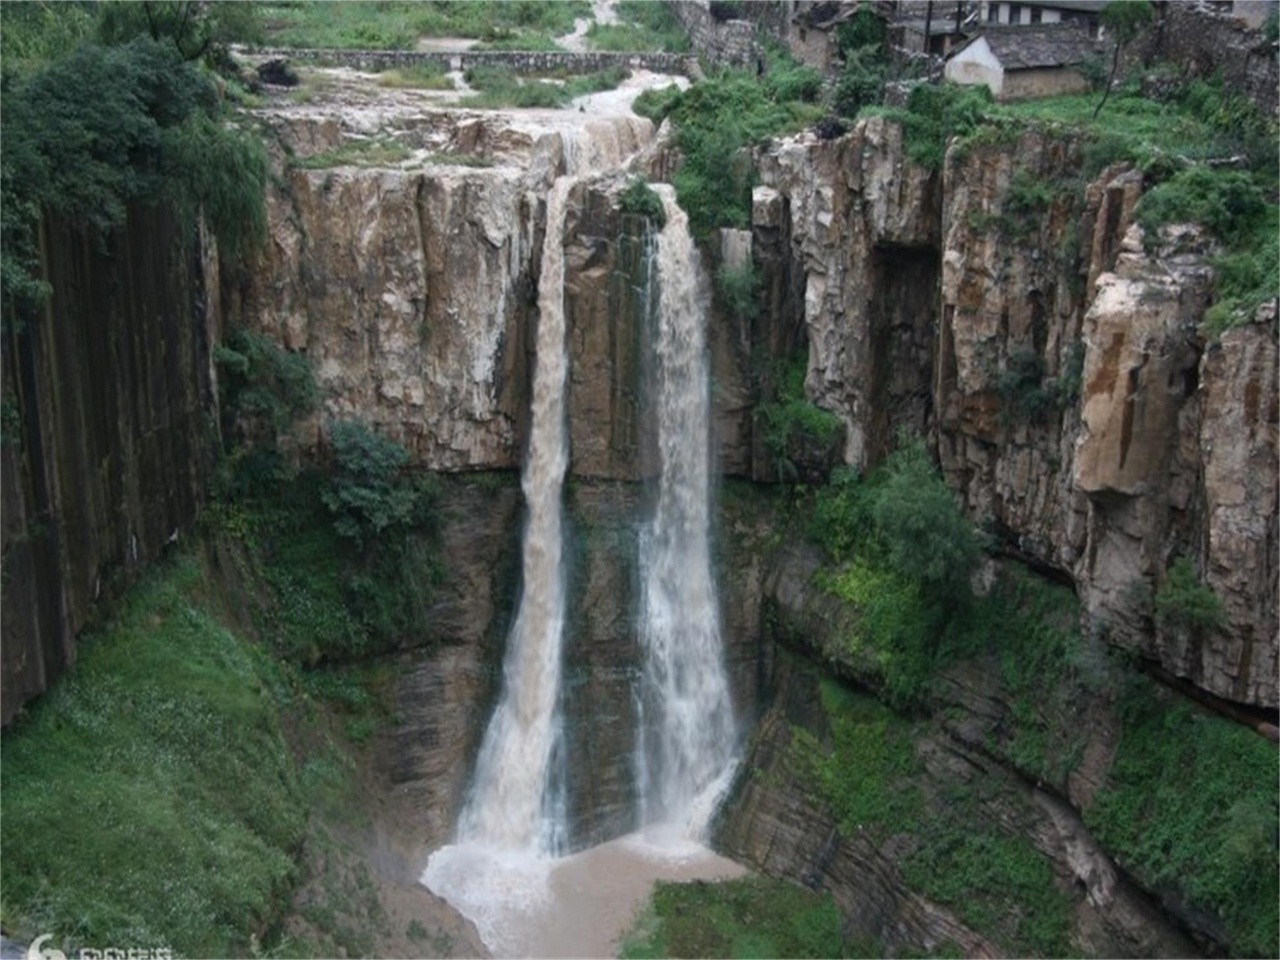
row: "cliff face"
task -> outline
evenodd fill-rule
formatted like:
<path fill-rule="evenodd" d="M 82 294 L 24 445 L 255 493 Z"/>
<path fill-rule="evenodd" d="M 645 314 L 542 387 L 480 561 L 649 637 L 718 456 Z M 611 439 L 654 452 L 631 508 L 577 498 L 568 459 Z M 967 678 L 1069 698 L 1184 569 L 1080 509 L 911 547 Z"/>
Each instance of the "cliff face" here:
<path fill-rule="evenodd" d="M 1078 180 L 1081 159 L 1069 143 L 1030 132 L 1013 143 L 951 151 L 944 172 L 932 175 L 905 160 L 897 129 L 873 119 L 835 143 L 800 138 L 770 148 L 762 162 L 764 186 L 757 189 L 757 229 L 788 223 L 793 289 L 803 290 L 802 314 L 809 338 L 808 396 L 847 420 L 846 462 L 862 469 L 878 461 L 898 426 L 929 434 L 947 477 L 973 520 L 990 528 L 1011 553 L 1074 582 L 1096 627 L 1116 642 L 1219 696 L 1256 706 L 1276 706 L 1277 446 L 1274 312 L 1210 345 L 1195 332 L 1213 286 L 1208 244 L 1191 230 L 1173 229 L 1147 252 L 1131 215 L 1142 190 L 1139 176 L 1112 168 L 1088 185 Z M 1196 637 L 1155 625 L 1152 600 L 1176 557 L 1189 556 L 1226 605 L 1224 628 Z"/>
<path fill-rule="evenodd" d="M 134 207 L 123 227 L 101 240 L 83 227 L 48 218 L 42 231 L 41 268 L 52 294 L 37 320 L 17 330 L 6 317 L 3 375 L 5 422 L 0 455 L 3 495 L 3 664 L 0 721 L 8 723 L 27 700 L 44 690 L 74 659 L 76 634 L 88 623 L 97 600 L 118 596 L 171 543 L 191 529 L 217 447 L 217 407 L 210 374 L 208 315 L 203 293 L 204 271 L 194 226 L 159 208 Z"/>

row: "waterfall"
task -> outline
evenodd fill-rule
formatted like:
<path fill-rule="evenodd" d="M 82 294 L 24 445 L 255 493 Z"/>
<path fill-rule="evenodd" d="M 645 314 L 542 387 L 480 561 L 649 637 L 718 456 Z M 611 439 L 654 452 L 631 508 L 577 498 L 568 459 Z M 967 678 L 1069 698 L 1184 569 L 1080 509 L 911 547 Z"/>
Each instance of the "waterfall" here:
<path fill-rule="evenodd" d="M 539 307 L 529 452 L 522 480 L 528 511 L 522 554 L 523 587 L 516 619 L 508 640 L 501 696 L 482 742 L 471 796 L 459 823 L 459 840 L 543 855 L 552 854 L 565 834 L 564 805 L 547 785 L 564 781 L 552 769 L 561 735 L 558 705 L 561 652 L 565 615 L 562 551 L 561 495 L 568 458 L 565 419 L 566 354 L 563 297 L 565 203 L 575 178 L 563 176 L 555 181 L 548 199 L 547 222 L 539 286 Z"/>
<path fill-rule="evenodd" d="M 700 839 L 732 774 L 736 731 L 719 630 L 719 612 L 710 554 L 710 408 L 705 327 L 708 303 L 697 251 L 688 230 L 687 218 L 669 186 L 658 185 L 667 221 L 657 241 L 657 305 L 651 404 L 656 410 L 660 473 L 655 511 L 640 537 L 641 603 L 641 641 L 646 654 L 641 681 L 643 720 L 637 747 L 637 774 L 641 823 L 691 839 Z"/>

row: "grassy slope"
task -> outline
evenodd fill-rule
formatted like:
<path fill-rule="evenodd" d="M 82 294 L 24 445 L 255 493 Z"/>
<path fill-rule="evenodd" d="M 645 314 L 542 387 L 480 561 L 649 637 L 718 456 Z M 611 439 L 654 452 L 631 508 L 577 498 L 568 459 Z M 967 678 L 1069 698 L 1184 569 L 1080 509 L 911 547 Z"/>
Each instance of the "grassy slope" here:
<path fill-rule="evenodd" d="M 182 954 L 208 957 L 240 953 L 280 914 L 296 875 L 294 859 L 304 835 L 306 811 L 281 727 L 282 677 L 270 657 L 217 622 L 205 591 L 210 572 L 189 555 L 159 567 L 127 597 L 111 625 L 82 643 L 77 666 L 4 735 L 3 881 L 5 930 L 20 937 L 53 932 L 60 946 L 168 946 Z"/>

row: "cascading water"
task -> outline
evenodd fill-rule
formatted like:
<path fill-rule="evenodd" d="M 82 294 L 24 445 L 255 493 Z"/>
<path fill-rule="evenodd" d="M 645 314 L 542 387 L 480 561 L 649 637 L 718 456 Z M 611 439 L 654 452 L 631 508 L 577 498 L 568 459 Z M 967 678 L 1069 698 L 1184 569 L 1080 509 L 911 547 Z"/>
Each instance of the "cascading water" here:
<path fill-rule="evenodd" d="M 641 682 L 642 722 L 637 750 L 640 820 L 645 827 L 689 839 L 700 840 L 734 769 L 735 725 L 720 636 L 718 603 L 710 556 L 710 406 L 704 321 L 708 306 L 698 254 L 688 230 L 687 218 L 669 186 L 659 185 L 667 222 L 657 240 L 657 305 L 651 405 L 656 409 L 660 475 L 654 516 L 642 532 L 639 550 L 642 594 L 641 637 L 646 656 Z"/>
<path fill-rule="evenodd" d="M 563 302 L 563 235 L 567 198 L 574 178 L 557 179 L 548 198 L 547 226 L 539 288 L 539 314 L 529 454 L 522 480 L 528 511 L 522 554 L 523 588 L 517 616 L 508 641 L 501 697 L 486 732 L 478 760 L 472 794 L 459 823 L 459 840 L 541 855 L 553 854 L 564 833 L 563 806 L 546 787 L 555 779 L 551 765 L 560 736 L 558 702 L 561 652 L 565 615 L 562 563 L 561 495 L 568 458 L 564 411 L 567 362 Z"/>
<path fill-rule="evenodd" d="M 539 284 L 539 309 L 529 450 L 522 481 L 528 511 L 522 551 L 523 586 L 516 619 L 508 639 L 501 696 L 482 743 L 470 796 L 460 818 L 457 843 L 437 850 L 429 861 L 422 881 L 473 920 L 489 948 L 502 952 L 518 950 L 517 930 L 543 908 L 549 896 L 545 863 L 565 837 L 564 803 L 549 786 L 565 781 L 552 770 L 560 737 L 559 691 L 564 620 L 561 504 L 563 481 L 568 459 L 564 408 L 567 363 L 563 301 L 564 231 L 568 195 L 576 179 L 567 175 L 556 180 L 547 199 L 547 223 Z"/>
<path fill-rule="evenodd" d="M 561 159 L 569 175 L 556 179 L 549 197 L 539 288 L 539 310 L 529 451 L 522 481 L 528 508 L 522 559 L 523 583 L 519 609 L 508 642 L 501 696 L 484 737 L 456 842 L 433 853 L 421 880 L 473 921 L 493 955 L 571 956 L 592 940 L 583 925 L 625 923 L 630 911 L 611 917 L 618 903 L 631 904 L 656 877 L 713 878 L 741 871 L 693 842 L 700 837 L 732 770 L 734 722 L 720 648 L 718 613 L 709 553 L 709 412 L 703 319 L 707 310 L 695 249 L 670 187 L 660 187 L 668 222 L 657 242 L 657 327 L 654 365 L 661 465 L 656 514 L 642 535 L 643 637 L 647 653 L 640 698 L 649 721 L 638 735 L 641 822 L 658 828 L 642 838 L 626 838 L 559 860 L 567 836 L 564 758 L 559 708 L 562 643 L 566 617 L 562 552 L 561 495 L 568 457 L 565 412 L 567 364 L 564 307 L 564 234 L 568 196 L 577 176 L 602 167 L 620 167 L 633 127 L 593 129 L 583 142 L 565 137 Z M 599 902 L 583 915 L 582 904 Z"/>

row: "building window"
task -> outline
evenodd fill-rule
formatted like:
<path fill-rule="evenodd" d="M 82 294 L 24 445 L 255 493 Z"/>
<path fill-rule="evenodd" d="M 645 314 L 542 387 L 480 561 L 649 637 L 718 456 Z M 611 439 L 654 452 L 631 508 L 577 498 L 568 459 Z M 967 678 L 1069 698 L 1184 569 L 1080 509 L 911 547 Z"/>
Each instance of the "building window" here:
<path fill-rule="evenodd" d="M 1022 8 L 1020 4 L 1013 3 L 1008 5 L 1008 18 L 1007 23 L 1016 25 L 1021 23 L 1021 18 Z"/>
<path fill-rule="evenodd" d="M 987 19 L 988 23 L 997 23 L 999 19 L 999 8 L 1001 6 L 997 3 L 989 3 L 987 11 Z"/>
<path fill-rule="evenodd" d="M 1038 7 L 1033 7 L 1030 11 L 1030 24 L 1036 24 L 1041 22 L 1041 9 Z"/>

